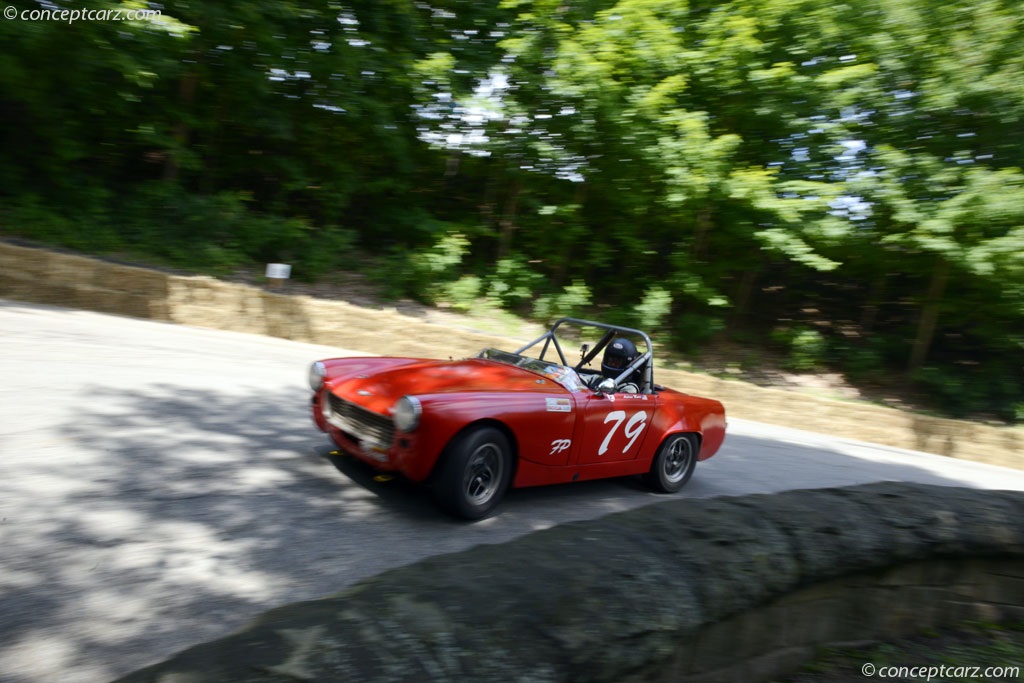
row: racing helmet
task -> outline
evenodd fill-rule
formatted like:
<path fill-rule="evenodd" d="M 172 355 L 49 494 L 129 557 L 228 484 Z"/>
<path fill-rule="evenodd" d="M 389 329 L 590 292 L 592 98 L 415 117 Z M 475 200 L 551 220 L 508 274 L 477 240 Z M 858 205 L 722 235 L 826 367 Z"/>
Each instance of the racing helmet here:
<path fill-rule="evenodd" d="M 616 338 L 609 344 L 605 350 L 601 365 L 602 375 L 607 378 L 617 378 L 630 363 L 636 359 L 639 353 L 634 343 L 627 338 Z"/>

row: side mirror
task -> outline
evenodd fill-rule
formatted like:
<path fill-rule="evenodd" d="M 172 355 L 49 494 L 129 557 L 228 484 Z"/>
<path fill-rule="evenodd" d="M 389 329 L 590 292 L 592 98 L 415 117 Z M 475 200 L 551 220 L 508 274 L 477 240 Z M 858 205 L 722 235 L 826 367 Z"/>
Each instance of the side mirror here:
<path fill-rule="evenodd" d="M 597 384 L 596 393 L 599 396 L 615 392 L 616 384 L 614 379 L 608 378 L 604 378 Z"/>

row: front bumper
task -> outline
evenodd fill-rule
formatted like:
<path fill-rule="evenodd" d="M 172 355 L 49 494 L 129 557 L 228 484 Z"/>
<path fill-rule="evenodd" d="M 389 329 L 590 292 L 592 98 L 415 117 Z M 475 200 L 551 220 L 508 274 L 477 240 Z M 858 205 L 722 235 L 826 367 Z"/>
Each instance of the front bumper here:
<path fill-rule="evenodd" d="M 378 414 L 335 396 L 330 392 L 325 390 L 313 395 L 311 403 L 312 418 L 318 428 L 328 434 L 340 449 L 380 470 L 399 472 L 412 481 L 423 481 L 429 474 L 431 463 L 426 463 L 417 454 L 417 439 L 412 435 L 396 431 L 389 417 Z"/>

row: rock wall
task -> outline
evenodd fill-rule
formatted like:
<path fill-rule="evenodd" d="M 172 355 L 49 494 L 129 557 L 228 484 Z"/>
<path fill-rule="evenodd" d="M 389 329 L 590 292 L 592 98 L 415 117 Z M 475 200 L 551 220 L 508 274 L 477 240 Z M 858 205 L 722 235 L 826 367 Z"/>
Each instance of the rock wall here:
<path fill-rule="evenodd" d="M 486 346 L 511 347 L 518 341 L 470 330 L 453 330 L 389 310 L 366 309 L 343 302 L 272 293 L 252 286 L 222 282 L 209 277 L 185 277 L 39 249 L 0 243 L 0 297 L 285 338 L 386 355 L 436 357 L 473 355 Z M 1010 467 L 1024 468 L 1024 429 L 995 427 L 972 422 L 941 419 L 874 406 L 837 401 L 678 371 L 656 370 L 657 381 L 673 388 L 722 400 L 731 416 Z"/>
<path fill-rule="evenodd" d="M 451 682 L 605 682 L 628 683 L 676 681 L 757 683 L 793 671 L 819 647 L 889 639 L 967 620 L 1003 622 L 1024 620 L 1024 494 L 886 483 L 847 488 L 728 498 L 671 501 L 591 521 L 564 525 L 500 545 L 485 545 L 387 572 L 331 597 L 274 609 L 234 635 L 186 650 L 167 661 L 126 676 L 119 683 L 279 683 L 299 681 Z"/>

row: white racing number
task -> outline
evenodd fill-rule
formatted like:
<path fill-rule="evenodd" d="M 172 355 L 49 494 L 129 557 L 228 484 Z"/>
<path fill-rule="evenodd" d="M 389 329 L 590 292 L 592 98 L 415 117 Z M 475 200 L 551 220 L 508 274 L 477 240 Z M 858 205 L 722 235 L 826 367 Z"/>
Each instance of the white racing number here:
<path fill-rule="evenodd" d="M 622 452 L 624 454 L 629 451 L 643 431 L 647 424 L 647 411 L 638 411 L 626 423 L 623 433 L 629 440 Z M 608 413 L 604 420 L 604 425 L 613 422 L 612 426 L 599 447 L 598 456 L 606 453 L 612 438 L 627 417 L 626 411 L 618 410 Z"/>

